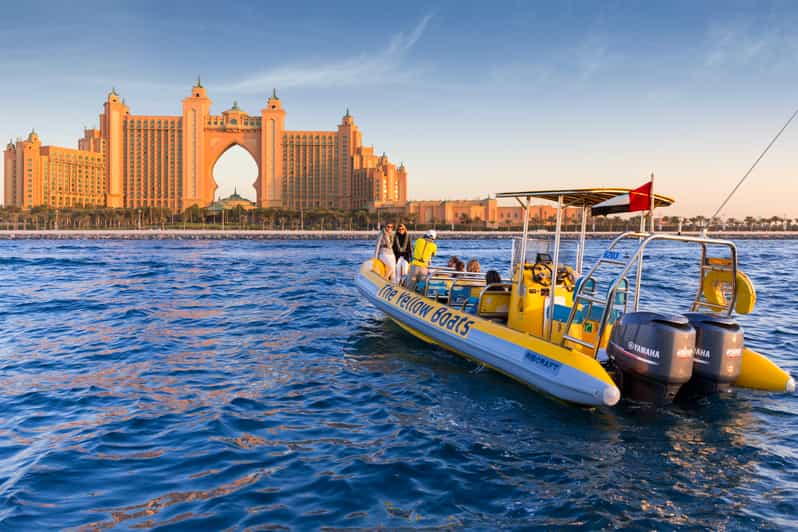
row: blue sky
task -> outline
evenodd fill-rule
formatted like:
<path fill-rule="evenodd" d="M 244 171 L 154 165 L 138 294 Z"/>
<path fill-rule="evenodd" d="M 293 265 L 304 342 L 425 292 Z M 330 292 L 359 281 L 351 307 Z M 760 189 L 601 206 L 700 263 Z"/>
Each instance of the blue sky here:
<path fill-rule="evenodd" d="M 106 92 L 114 85 L 136 114 L 180 114 L 180 104 L 199 72 L 217 114 L 237 100 L 244 110 L 257 114 L 274 86 L 284 103 L 288 129 L 333 129 L 348 105 L 364 133 L 365 142 L 408 166 L 410 198 L 472 198 L 506 190 L 591 185 L 637 186 L 652 170 L 657 176 L 657 190 L 678 199 L 668 214 L 709 215 L 798 105 L 798 5 L 793 2 L 391 2 L 194 2 L 81 2 L 69 7 L 57 1 L 5 4 L 0 25 L 0 138 L 17 138 L 35 127 L 47 144 L 74 146 L 83 126 L 96 124 Z M 798 122 L 788 130 L 725 211 L 725 215 L 798 215 Z M 222 189 L 246 187 L 252 162 L 232 152 L 215 170 Z"/>

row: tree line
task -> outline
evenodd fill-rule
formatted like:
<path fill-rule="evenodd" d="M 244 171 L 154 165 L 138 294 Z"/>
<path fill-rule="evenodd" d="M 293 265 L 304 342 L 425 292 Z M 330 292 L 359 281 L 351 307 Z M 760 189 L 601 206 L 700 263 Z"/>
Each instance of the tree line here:
<path fill-rule="evenodd" d="M 221 212 L 195 206 L 180 212 L 158 207 L 130 208 L 59 208 L 37 207 L 23 210 L 16 206 L 0 207 L 0 229 L 26 230 L 89 229 L 216 229 L 283 230 L 374 230 L 386 222 L 404 222 L 410 230 L 424 230 L 430 228 L 469 231 L 485 230 L 518 231 L 522 226 L 518 223 L 489 224 L 480 219 L 461 215 L 455 223 L 433 220 L 424 224 L 417 223 L 415 215 L 363 210 L 348 211 L 331 209 L 311 209 L 303 210 L 272 208 L 259 208 L 248 210 L 238 207 Z M 699 231 L 703 229 L 734 231 L 771 231 L 798 230 L 798 220 L 776 216 L 715 219 L 710 220 L 700 216 L 685 218 L 674 216 L 656 218 L 656 229 L 663 231 Z M 618 232 L 639 229 L 639 216 L 610 216 L 588 218 L 587 229 L 593 231 Z M 555 225 L 555 217 L 544 219 L 535 216 L 529 223 L 530 230 L 551 230 Z M 577 219 L 569 218 L 563 222 L 563 231 L 579 231 L 580 223 Z"/>
<path fill-rule="evenodd" d="M 366 210 L 346 211 L 327 209 L 302 210 L 280 209 L 257 209 L 246 210 L 241 207 L 219 211 L 193 206 L 181 212 L 159 207 L 125 208 L 61 208 L 35 207 L 24 210 L 17 207 L 0 207 L 0 228 L 21 230 L 62 229 L 210 229 L 218 228 L 243 229 L 293 230 L 302 229 L 327 230 L 367 229 L 377 227 L 381 221 L 378 213 L 370 213 Z"/>

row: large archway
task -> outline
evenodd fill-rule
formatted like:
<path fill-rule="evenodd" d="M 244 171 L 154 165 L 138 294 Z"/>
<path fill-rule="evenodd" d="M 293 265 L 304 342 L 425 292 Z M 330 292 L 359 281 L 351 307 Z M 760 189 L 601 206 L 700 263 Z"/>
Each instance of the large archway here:
<path fill-rule="evenodd" d="M 234 150 L 232 156 L 235 161 L 239 156 L 243 162 L 247 159 L 240 153 L 239 149 L 243 149 L 255 163 L 257 170 L 254 181 L 255 197 L 247 198 L 259 204 L 262 200 L 262 194 L 258 193 L 262 164 L 260 134 L 257 130 L 237 131 L 207 130 L 205 134 L 205 148 L 204 152 L 205 166 L 204 173 L 205 177 L 201 192 L 207 206 L 220 196 L 216 186 L 224 183 L 221 181 L 217 182 L 215 175 L 216 163 L 230 150 Z M 246 185 L 248 190 L 253 181 L 248 181 Z"/>
<path fill-rule="evenodd" d="M 238 144 L 231 144 L 216 160 L 211 170 L 211 176 L 215 186 L 214 199 L 225 198 L 235 193 L 253 202 L 257 202 L 259 198 L 255 187 L 259 173 L 259 168 L 256 160 L 248 151 Z"/>

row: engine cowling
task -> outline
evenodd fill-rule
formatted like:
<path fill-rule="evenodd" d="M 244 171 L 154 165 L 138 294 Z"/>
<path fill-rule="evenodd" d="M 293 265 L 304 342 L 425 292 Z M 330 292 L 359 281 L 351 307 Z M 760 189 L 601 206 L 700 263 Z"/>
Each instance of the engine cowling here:
<path fill-rule="evenodd" d="M 622 396 L 635 400 L 660 404 L 672 401 L 684 383 L 689 381 L 692 375 L 696 332 L 685 316 L 652 312 L 634 312 L 625 314 L 614 325 L 607 352 L 617 371 Z"/>
<path fill-rule="evenodd" d="M 690 313 L 685 316 L 696 331 L 696 339 L 693 372 L 693 376 L 684 391 L 702 395 L 727 391 L 740 374 L 744 344 L 744 336 L 742 328 L 735 320 L 729 317 L 698 313 Z"/>

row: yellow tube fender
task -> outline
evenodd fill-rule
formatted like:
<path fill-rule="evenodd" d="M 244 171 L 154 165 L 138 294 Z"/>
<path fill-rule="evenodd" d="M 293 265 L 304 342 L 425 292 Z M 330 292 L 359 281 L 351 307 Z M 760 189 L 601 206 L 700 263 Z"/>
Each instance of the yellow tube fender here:
<path fill-rule="evenodd" d="M 384 278 L 387 271 L 385 264 L 378 258 L 374 258 L 372 261 L 371 270 L 375 273 Z"/>
<path fill-rule="evenodd" d="M 748 348 L 744 348 L 742 353 L 741 372 L 735 383 L 737 387 L 776 392 L 784 392 L 793 393 L 796 387 L 794 379 L 786 372 L 768 358 Z"/>
<path fill-rule="evenodd" d="M 708 302 L 717 305 L 723 306 L 727 304 L 727 300 L 724 294 L 723 287 L 731 284 L 731 272 L 727 271 L 710 271 L 704 276 L 703 291 L 703 295 Z M 756 303 L 756 291 L 749 277 L 744 273 L 738 270 L 736 276 L 736 294 L 735 311 L 739 314 L 748 314 L 753 311 Z"/>

